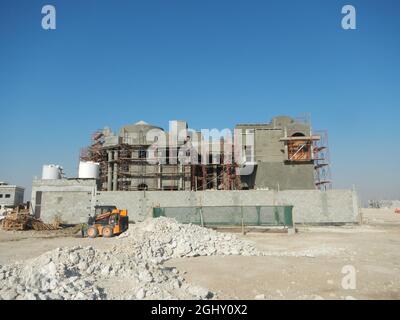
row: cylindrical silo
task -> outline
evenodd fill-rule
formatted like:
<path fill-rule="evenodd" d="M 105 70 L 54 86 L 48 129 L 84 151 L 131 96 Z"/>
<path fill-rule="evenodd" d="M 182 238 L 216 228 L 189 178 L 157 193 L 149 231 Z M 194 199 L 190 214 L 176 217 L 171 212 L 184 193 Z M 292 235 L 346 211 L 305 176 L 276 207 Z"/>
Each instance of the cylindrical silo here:
<path fill-rule="evenodd" d="M 99 163 L 91 162 L 92 161 L 87 162 L 81 161 L 79 165 L 79 172 L 78 177 L 81 179 L 99 179 Z"/>
<path fill-rule="evenodd" d="M 57 180 L 62 178 L 62 169 L 60 166 L 56 165 L 43 165 L 42 175 L 42 179 L 45 180 Z"/>

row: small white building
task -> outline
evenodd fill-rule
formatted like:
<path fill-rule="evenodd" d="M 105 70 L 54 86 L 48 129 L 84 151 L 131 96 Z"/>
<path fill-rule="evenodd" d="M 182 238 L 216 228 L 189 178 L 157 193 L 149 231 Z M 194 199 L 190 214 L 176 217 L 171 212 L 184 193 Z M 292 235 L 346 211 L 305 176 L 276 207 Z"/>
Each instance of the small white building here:
<path fill-rule="evenodd" d="M 19 187 L 15 185 L 8 185 L 10 184 L 4 182 L 0 182 L 0 209 L 4 209 L 6 207 L 15 207 L 21 204 L 23 204 L 24 200 L 24 193 L 25 189 L 21 187 Z"/>

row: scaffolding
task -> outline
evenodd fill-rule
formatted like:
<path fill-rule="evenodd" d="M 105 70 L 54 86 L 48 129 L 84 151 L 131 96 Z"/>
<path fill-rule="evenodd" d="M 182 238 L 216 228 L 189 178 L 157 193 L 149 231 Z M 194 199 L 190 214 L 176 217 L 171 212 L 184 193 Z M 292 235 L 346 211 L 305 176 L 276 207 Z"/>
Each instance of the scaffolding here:
<path fill-rule="evenodd" d="M 327 190 L 332 189 L 332 184 L 330 164 L 330 156 L 328 140 L 328 132 L 325 130 L 320 130 L 315 133 L 321 138 L 318 140 L 314 141 L 313 145 L 315 176 L 315 184 L 317 189 L 322 190 Z"/>
<path fill-rule="evenodd" d="M 101 130 L 98 130 L 92 134 L 90 141 L 91 141 L 89 146 L 81 149 L 80 152 L 80 161 L 91 161 L 99 164 L 100 178 L 99 177 L 100 186 L 107 182 L 107 176 L 105 176 L 107 173 L 107 154 L 103 148 L 104 142 L 104 135 Z"/>
<path fill-rule="evenodd" d="M 240 176 L 238 171 L 239 167 L 236 163 L 232 164 L 227 164 L 219 163 L 221 164 L 199 165 L 191 165 L 191 190 L 211 190 L 209 189 L 218 190 L 241 190 L 241 181 Z"/>
<path fill-rule="evenodd" d="M 107 171 L 101 173 L 102 177 L 102 181 L 106 179 L 107 183 L 103 185 L 103 190 L 112 191 L 123 191 L 146 190 L 159 190 L 156 184 L 158 178 L 160 180 L 160 174 L 158 171 L 158 165 L 148 163 L 147 152 L 148 144 L 138 144 L 132 145 L 124 142 L 119 144 L 111 146 L 104 146 L 103 149 L 107 156 L 106 164 L 103 166 L 107 166 Z"/>
<path fill-rule="evenodd" d="M 173 150 L 167 147 L 163 151 L 168 155 L 168 159 L 167 163 L 161 163 L 157 156 L 150 158 L 148 152 L 149 144 L 131 144 L 124 140 L 116 145 L 106 146 L 104 143 L 104 135 L 99 131 L 91 135 L 91 146 L 81 149 L 80 156 L 80 161 L 92 161 L 100 164 L 100 182 L 99 187 L 101 191 L 130 191 L 147 190 L 151 191 L 166 190 L 174 191 L 181 190 L 207 190 L 211 189 L 220 190 L 237 190 L 241 188 L 240 176 L 238 172 L 238 165 L 235 163 L 230 163 L 224 164 L 224 156 L 220 154 L 220 162 L 213 164 L 192 164 L 190 160 L 181 162 L 178 156 L 171 156 Z"/>

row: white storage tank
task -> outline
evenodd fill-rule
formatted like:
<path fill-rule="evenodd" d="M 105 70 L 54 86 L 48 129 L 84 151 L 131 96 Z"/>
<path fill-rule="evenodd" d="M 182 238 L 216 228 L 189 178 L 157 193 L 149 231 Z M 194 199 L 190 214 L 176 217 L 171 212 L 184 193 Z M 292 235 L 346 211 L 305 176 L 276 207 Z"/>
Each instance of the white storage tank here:
<path fill-rule="evenodd" d="M 81 179 L 99 179 L 99 163 L 91 162 L 92 161 L 87 162 L 81 161 L 79 165 L 79 172 L 78 177 Z"/>
<path fill-rule="evenodd" d="M 42 174 L 42 180 L 57 180 L 62 178 L 62 172 L 63 168 L 58 165 L 43 165 Z"/>

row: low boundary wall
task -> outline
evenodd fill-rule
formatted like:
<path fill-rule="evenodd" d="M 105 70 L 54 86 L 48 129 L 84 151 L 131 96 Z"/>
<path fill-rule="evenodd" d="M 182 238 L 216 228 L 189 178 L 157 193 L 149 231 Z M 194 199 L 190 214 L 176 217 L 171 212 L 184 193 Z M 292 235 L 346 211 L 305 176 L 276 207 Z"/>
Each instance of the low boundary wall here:
<path fill-rule="evenodd" d="M 330 190 L 326 191 L 312 190 L 288 190 L 284 191 L 262 190 L 220 191 L 123 191 L 98 192 L 96 186 L 96 182 L 92 180 L 76 180 L 56 180 L 52 181 L 38 180 L 34 181 L 32 189 L 32 200 L 31 213 L 35 214 L 40 207 L 40 218 L 46 222 L 52 222 L 56 215 L 67 223 L 79 223 L 86 222 L 88 215 L 92 212 L 95 205 L 114 205 L 120 208 L 128 209 L 130 220 L 135 222 L 140 221 L 152 216 L 154 207 L 161 207 L 242 206 L 293 206 L 293 218 L 295 224 L 333 224 L 360 223 L 359 201 L 356 192 L 352 190 Z M 36 202 L 37 193 L 41 191 L 41 202 L 39 207 Z"/>

